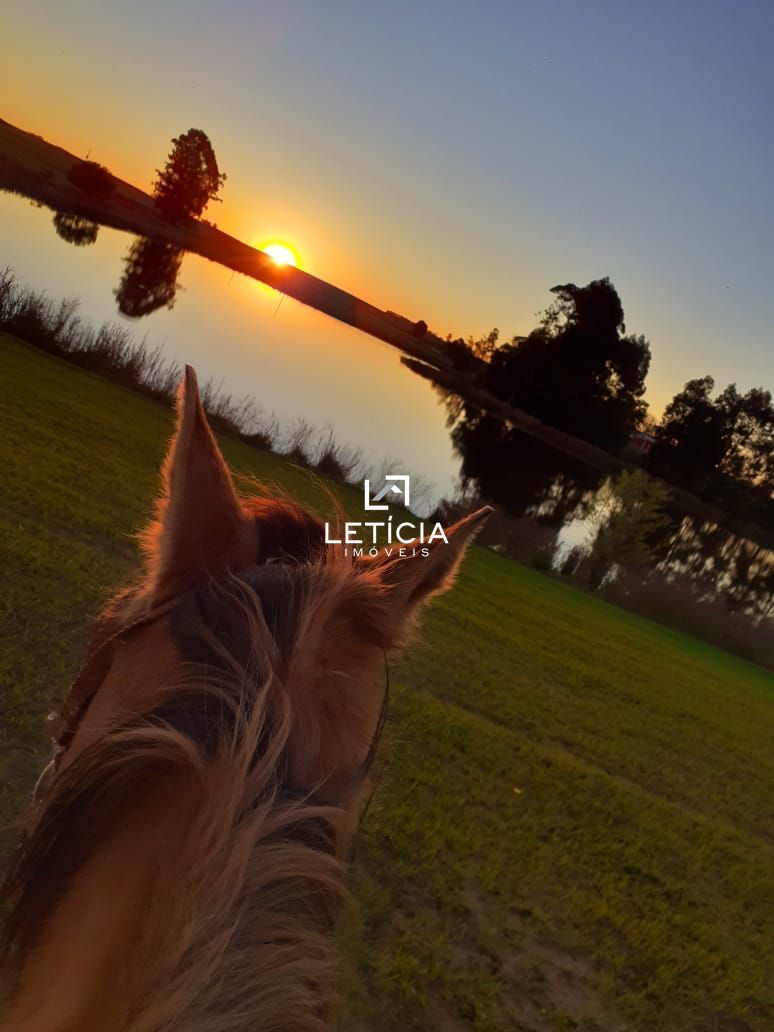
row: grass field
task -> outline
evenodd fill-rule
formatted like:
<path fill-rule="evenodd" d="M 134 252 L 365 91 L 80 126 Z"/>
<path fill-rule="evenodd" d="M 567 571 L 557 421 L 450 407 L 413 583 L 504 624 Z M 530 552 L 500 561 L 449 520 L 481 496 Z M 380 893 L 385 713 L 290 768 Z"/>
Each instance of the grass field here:
<path fill-rule="evenodd" d="M 352 882 L 362 911 L 348 947 L 354 959 L 345 1028 L 377 1030 L 536 1029 L 737 1030 L 774 1028 L 771 943 L 774 932 L 773 676 L 752 665 L 610 606 L 534 571 L 476 547 L 454 592 L 428 612 L 419 642 L 393 670 L 393 709 L 380 764 L 380 782 L 360 837 Z M 4 817 L 15 814 L 44 752 L 43 716 L 58 701 L 77 666 L 85 619 L 132 570 L 136 557 L 131 534 L 149 514 L 171 418 L 168 410 L 0 335 L 0 555 L 2 563 L 0 666 Z M 223 451 L 237 470 L 279 482 L 308 505 L 321 497 L 311 478 L 274 457 L 225 438 Z M 344 489 L 344 504 L 356 504 L 357 494 Z"/>

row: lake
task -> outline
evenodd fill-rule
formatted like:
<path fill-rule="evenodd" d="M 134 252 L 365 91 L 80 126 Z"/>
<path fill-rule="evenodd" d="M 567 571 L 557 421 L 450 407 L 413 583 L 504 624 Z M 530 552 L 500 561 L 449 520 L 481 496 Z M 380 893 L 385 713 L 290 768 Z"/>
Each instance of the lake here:
<path fill-rule="evenodd" d="M 323 430 L 330 427 L 340 443 L 363 449 L 369 469 L 377 473 L 387 468 L 419 477 L 424 484 L 423 508 L 454 492 L 459 468 L 445 423 L 445 410 L 432 386 L 403 367 L 397 350 L 363 333 L 327 317 L 266 286 L 188 253 L 183 258 L 174 308 L 162 308 L 140 319 L 127 319 L 119 313 L 114 292 L 120 282 L 133 236 L 103 227 L 91 246 L 73 246 L 55 233 L 52 212 L 15 195 L 0 192 L 0 267 L 11 267 L 21 283 L 54 297 L 78 298 L 81 318 L 94 324 L 117 320 L 127 324 L 138 339 L 146 338 L 149 346 L 162 345 L 167 358 L 194 365 L 202 382 L 212 379 L 237 396 L 251 396 L 266 413 L 275 413 L 285 427 L 302 418 Z M 389 297 L 378 301 L 389 309 Z"/>
<path fill-rule="evenodd" d="M 377 481 L 387 472 L 412 475 L 412 509 L 423 517 L 443 498 L 452 498 L 465 480 L 476 485 L 482 497 L 506 508 L 487 531 L 488 543 L 526 561 L 565 569 L 569 557 L 585 584 L 582 559 L 594 534 L 596 501 L 607 491 L 607 473 L 537 437 L 486 416 L 407 368 L 396 349 L 257 282 L 169 244 L 137 238 L 69 215 L 58 215 L 17 195 L 0 193 L 0 269 L 8 265 L 20 283 L 53 299 L 77 298 L 80 318 L 95 327 L 106 322 L 119 323 L 150 348 L 161 346 L 167 360 L 194 365 L 204 386 L 209 381 L 222 392 L 253 400 L 266 417 L 275 417 L 290 439 L 299 420 L 315 428 L 304 449 L 312 455 L 331 431 L 339 444 L 362 451 L 362 473 Z M 678 573 L 694 583 L 687 597 L 671 598 L 676 611 L 724 595 L 737 613 L 771 617 L 773 553 L 683 509 L 678 496 L 671 497 L 668 524 L 658 548 L 661 581 L 648 581 L 663 593 L 650 599 L 655 615 L 664 615 L 664 591 L 674 596 L 673 576 Z M 621 603 L 643 591 L 642 573 L 631 570 Z"/>

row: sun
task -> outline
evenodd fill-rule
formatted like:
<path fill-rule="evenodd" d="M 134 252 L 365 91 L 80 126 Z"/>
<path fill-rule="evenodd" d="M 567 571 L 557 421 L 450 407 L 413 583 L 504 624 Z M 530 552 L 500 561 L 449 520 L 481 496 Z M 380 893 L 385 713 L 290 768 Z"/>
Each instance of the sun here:
<path fill-rule="evenodd" d="M 261 245 L 260 250 L 269 255 L 277 265 L 288 265 L 296 267 L 299 265 L 299 257 L 295 250 L 289 245 L 285 243 L 277 241 L 272 241 Z"/>

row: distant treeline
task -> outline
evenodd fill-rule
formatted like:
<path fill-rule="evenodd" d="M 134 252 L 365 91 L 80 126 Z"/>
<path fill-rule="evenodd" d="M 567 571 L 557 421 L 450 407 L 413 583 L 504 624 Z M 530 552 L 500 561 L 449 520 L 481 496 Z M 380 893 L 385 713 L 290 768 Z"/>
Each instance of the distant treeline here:
<path fill-rule="evenodd" d="M 529 335 L 501 343 L 497 328 L 481 339 L 447 339 L 446 346 L 457 368 L 498 398 L 559 429 L 615 453 L 627 449 L 636 431 L 644 431 L 639 462 L 649 471 L 715 505 L 736 520 L 766 528 L 774 527 L 774 407 L 770 391 L 760 387 L 741 394 L 733 383 L 715 395 L 711 375 L 691 380 L 676 394 L 658 421 L 650 418 L 644 396 L 650 361 L 650 343 L 642 336 L 626 332 L 623 307 L 614 285 L 606 278 L 579 287 L 571 283 L 552 288 L 556 301 L 544 312 L 539 324 Z M 486 438 L 491 448 L 493 433 L 480 431 L 481 416 L 457 398 L 455 403 L 455 442 L 467 463 L 470 481 L 479 480 L 482 493 L 509 507 L 507 493 L 481 469 L 476 454 L 476 437 Z M 504 438 L 506 427 L 495 437 Z"/>
<path fill-rule="evenodd" d="M 694 634 L 755 661 L 774 667 L 770 619 L 774 603 L 774 578 L 769 553 L 718 528 L 697 528 L 688 533 L 667 522 L 654 528 L 635 513 L 643 508 L 641 496 L 623 510 L 636 515 L 623 526 L 626 556 L 616 547 L 608 557 L 610 568 L 621 567 L 613 578 L 593 574 L 594 549 L 575 551 L 557 559 L 557 533 L 566 520 L 589 510 L 604 474 L 590 475 L 580 463 L 555 465 L 559 452 L 526 436 L 517 444 L 518 431 L 506 431 L 479 413 L 474 424 L 449 397 L 448 402 L 456 426 L 452 436 L 463 458 L 463 479 L 468 482 L 468 496 L 438 504 L 433 516 L 448 523 L 479 501 L 476 478 L 469 471 L 486 453 L 488 465 L 478 469 L 486 485 L 506 485 L 511 506 L 502 506 L 482 535 L 482 543 L 552 574 L 568 577 L 581 588 L 593 588 L 618 604 Z M 79 317 L 77 300 L 54 300 L 19 283 L 11 269 L 0 272 L 0 328 L 30 344 L 167 405 L 172 405 L 182 372 L 178 364 L 119 324 L 109 323 L 95 328 Z M 368 470 L 362 451 L 338 444 L 331 429 L 320 430 L 301 419 L 283 426 L 274 414 L 265 414 L 251 398 L 237 399 L 211 380 L 202 387 L 203 402 L 213 426 L 263 450 L 269 450 L 338 482 L 359 483 L 367 474 L 377 478 L 391 467 L 407 468 L 404 463 L 386 459 L 379 470 Z M 415 504 L 428 496 L 427 481 L 412 475 L 412 494 Z M 633 543 L 647 550 L 643 557 L 631 556 Z M 488 490 L 485 497 L 496 501 L 497 490 Z"/>

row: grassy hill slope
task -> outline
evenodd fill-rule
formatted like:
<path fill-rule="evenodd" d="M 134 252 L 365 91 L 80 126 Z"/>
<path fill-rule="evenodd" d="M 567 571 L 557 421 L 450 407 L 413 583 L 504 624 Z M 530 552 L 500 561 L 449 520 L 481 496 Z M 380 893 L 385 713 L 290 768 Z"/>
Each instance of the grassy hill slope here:
<path fill-rule="evenodd" d="M 348 946 L 354 959 L 346 1027 L 376 1030 L 443 1029 L 765 1029 L 774 1023 L 770 986 L 774 849 L 770 809 L 774 772 L 771 738 L 774 676 L 731 656 L 615 608 L 476 547 L 453 594 L 433 606 L 415 646 L 392 670 L 393 706 L 380 763 L 380 781 L 359 840 L 352 884 L 361 905 L 361 923 Z M 17 812 L 45 749 L 43 718 L 63 694 L 77 666 L 86 618 L 135 567 L 132 533 L 150 514 L 159 465 L 171 428 L 170 411 L 0 334 L 0 698 L 4 818 Z M 224 437 L 226 458 L 241 472 L 278 483 L 307 505 L 320 504 L 325 494 L 311 476 L 279 459 Z M 344 487 L 341 501 L 355 510 L 359 493 Z"/>

